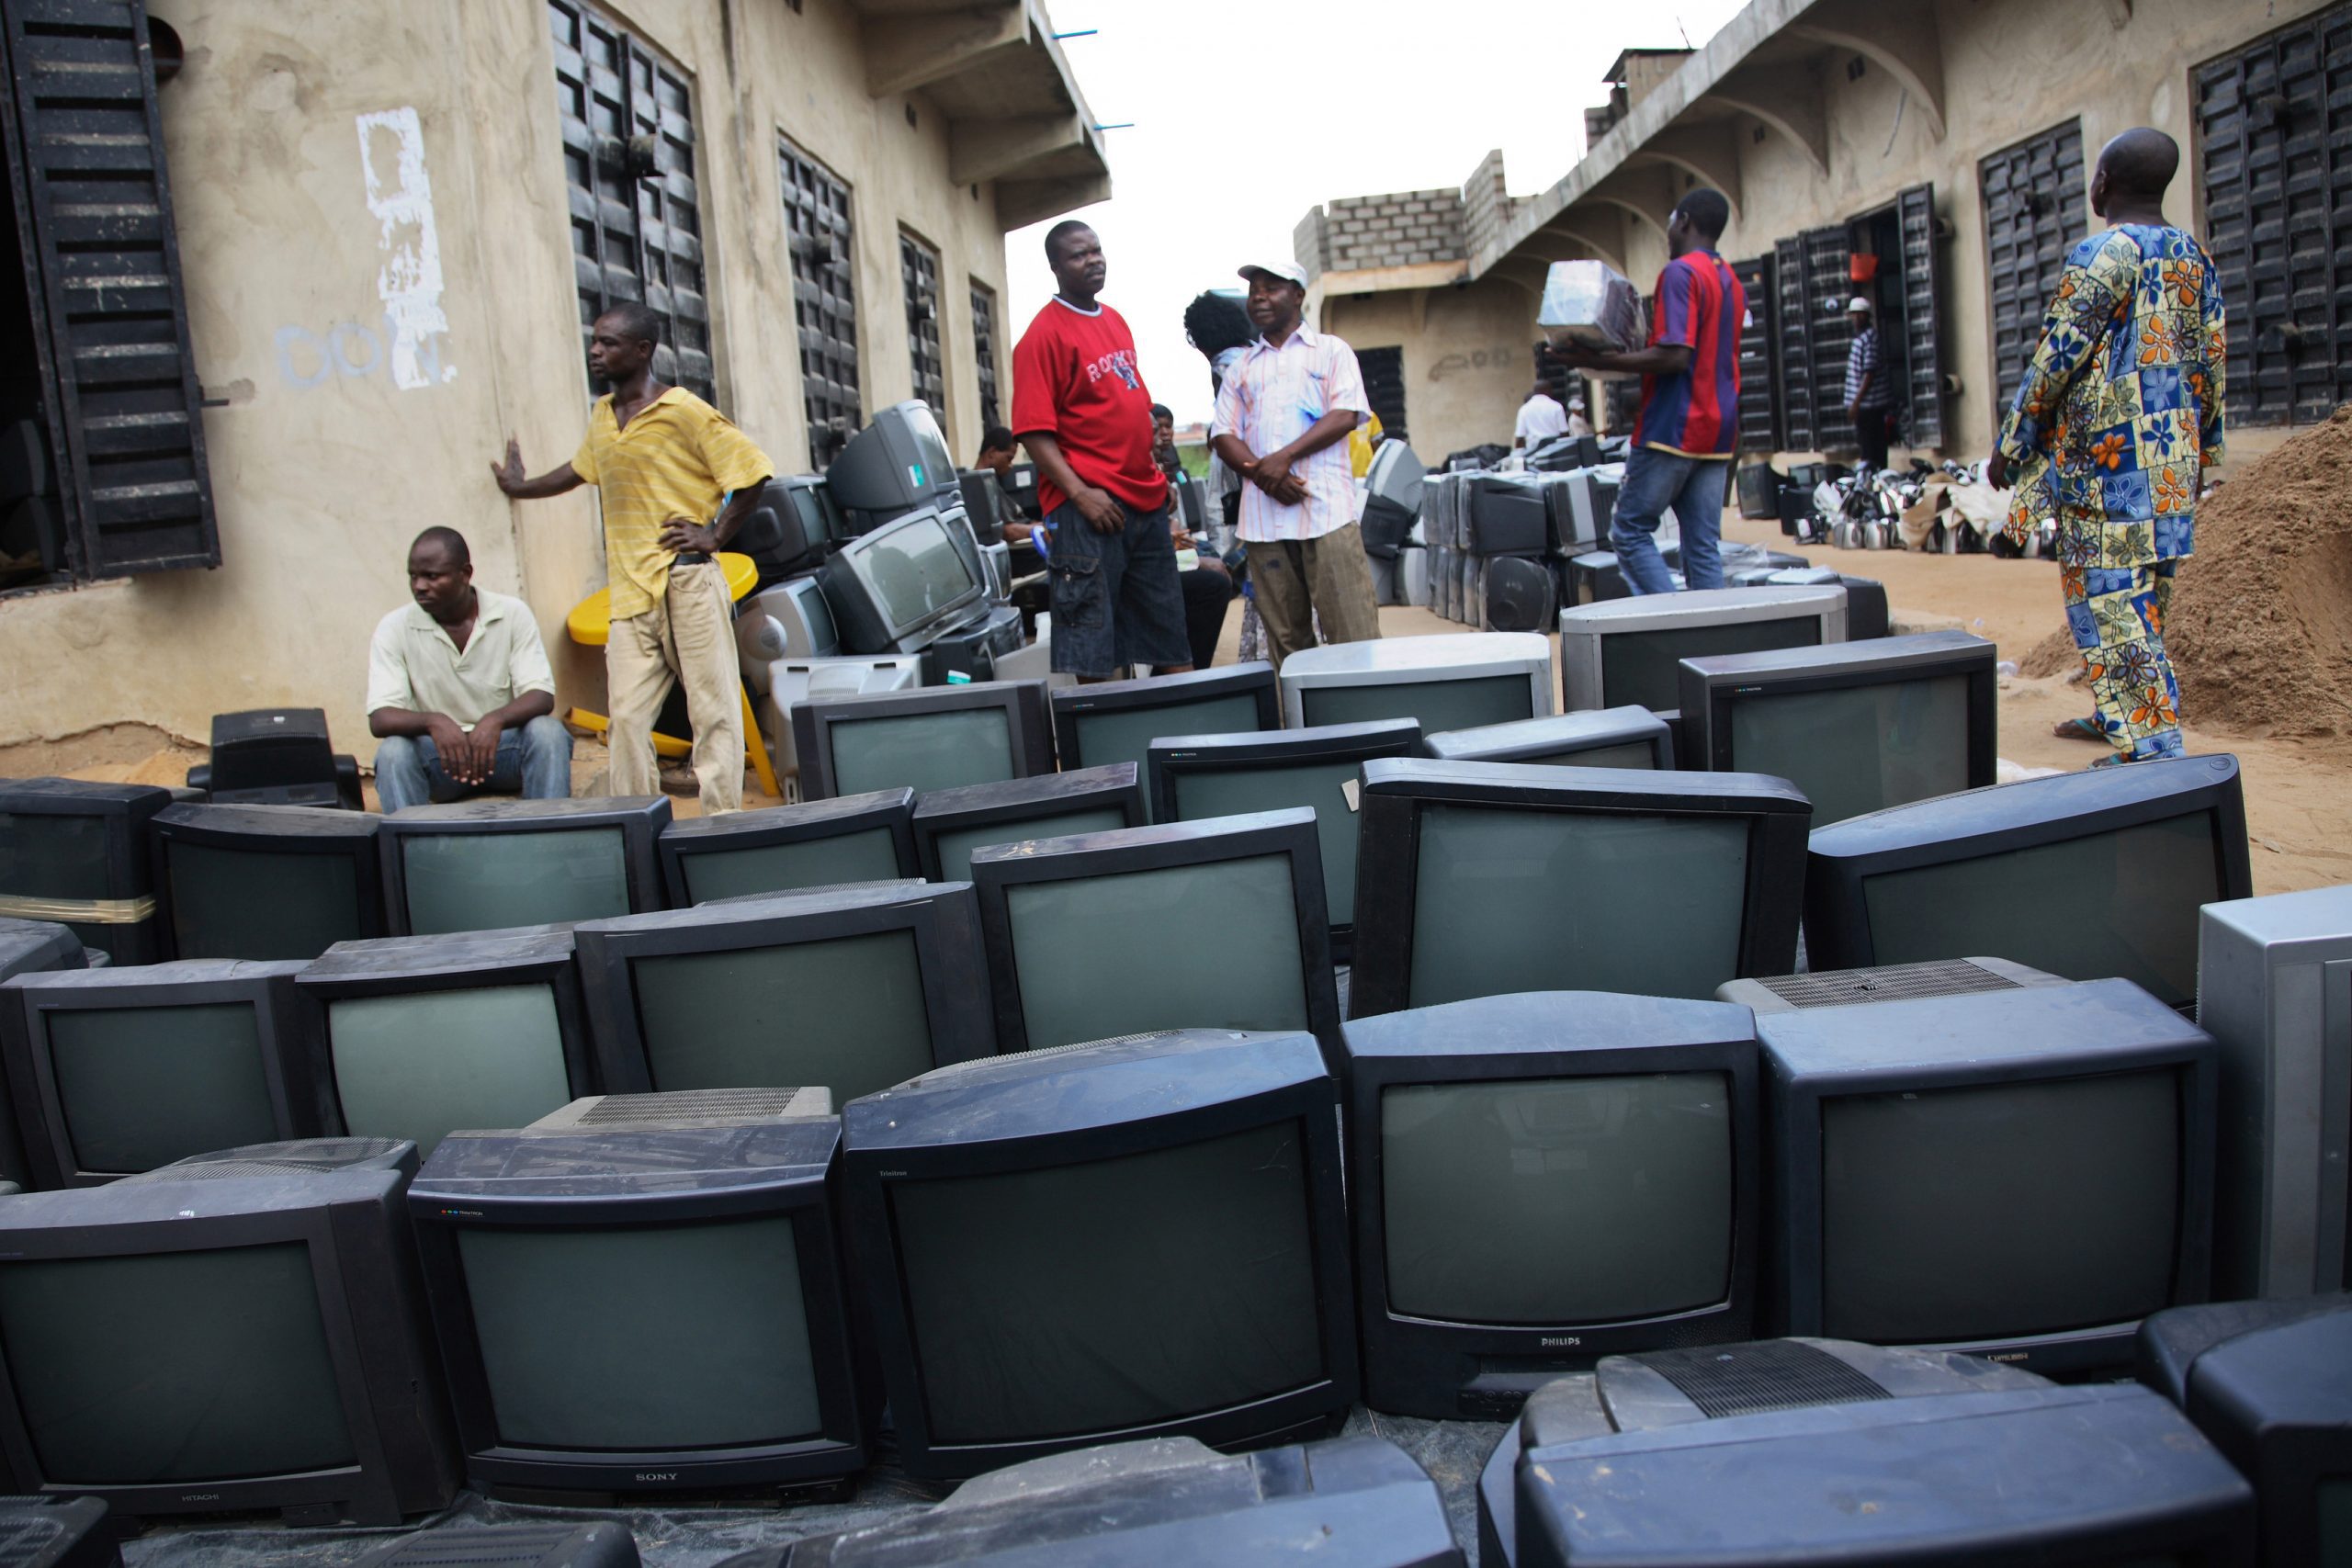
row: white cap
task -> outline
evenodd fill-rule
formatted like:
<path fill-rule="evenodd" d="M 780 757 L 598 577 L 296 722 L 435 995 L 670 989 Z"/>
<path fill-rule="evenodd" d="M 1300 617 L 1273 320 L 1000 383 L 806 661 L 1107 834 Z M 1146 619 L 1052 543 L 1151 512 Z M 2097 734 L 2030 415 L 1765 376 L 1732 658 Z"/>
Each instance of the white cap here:
<path fill-rule="evenodd" d="M 1869 312 L 1872 308 L 1870 300 L 1865 297 L 1856 296 L 1850 299 L 1847 308 L 1849 313 L 1859 312 Z"/>
<path fill-rule="evenodd" d="M 1581 396 L 1569 398 L 1566 407 L 1570 409 L 1582 411 L 1586 406 L 1586 401 Z"/>
<path fill-rule="evenodd" d="M 1246 280 L 1252 280 L 1256 275 L 1262 273 L 1280 280 L 1293 283 L 1303 291 L 1309 286 L 1305 269 L 1294 262 L 1274 264 L 1258 263 L 1246 264 L 1238 269 L 1238 276 Z"/>

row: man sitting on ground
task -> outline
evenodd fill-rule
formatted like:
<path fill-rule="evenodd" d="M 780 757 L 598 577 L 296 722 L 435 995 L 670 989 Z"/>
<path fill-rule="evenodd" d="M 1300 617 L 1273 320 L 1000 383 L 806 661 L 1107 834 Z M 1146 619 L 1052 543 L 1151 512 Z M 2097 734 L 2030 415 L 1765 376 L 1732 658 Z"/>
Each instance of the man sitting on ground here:
<path fill-rule="evenodd" d="M 371 733 L 381 739 L 374 761 L 382 810 L 460 800 L 480 793 L 520 794 L 526 798 L 564 798 L 570 795 L 571 737 L 552 715 L 554 684 L 537 622 L 522 600 L 474 587 L 469 546 L 458 531 L 434 526 L 416 536 L 406 563 L 413 603 L 381 618 L 371 640 L 367 703 Z"/>

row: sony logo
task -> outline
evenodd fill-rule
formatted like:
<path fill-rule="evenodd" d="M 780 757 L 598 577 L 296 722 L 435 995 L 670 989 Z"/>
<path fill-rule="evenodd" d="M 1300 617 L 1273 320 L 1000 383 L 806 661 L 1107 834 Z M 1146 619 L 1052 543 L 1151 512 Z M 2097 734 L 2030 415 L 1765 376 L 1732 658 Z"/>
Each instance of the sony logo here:
<path fill-rule="evenodd" d="M 649 1472 L 637 1473 L 634 1478 L 637 1482 L 645 1483 L 676 1481 L 679 1477 L 679 1472 Z"/>
<path fill-rule="evenodd" d="M 1581 1337 L 1567 1336 L 1566 1337 L 1543 1337 L 1540 1340 L 1540 1347 L 1549 1348 L 1570 1348 L 1581 1347 Z"/>

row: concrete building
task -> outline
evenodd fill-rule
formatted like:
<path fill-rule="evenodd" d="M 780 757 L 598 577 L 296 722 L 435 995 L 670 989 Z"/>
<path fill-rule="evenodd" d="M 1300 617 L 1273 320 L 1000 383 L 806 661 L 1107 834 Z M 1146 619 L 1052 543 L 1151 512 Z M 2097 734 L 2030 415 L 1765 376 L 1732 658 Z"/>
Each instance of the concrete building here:
<path fill-rule="evenodd" d="M 365 646 L 377 616 L 405 601 L 404 547 L 422 525 L 454 525 L 472 541 L 479 581 L 528 599 L 557 662 L 561 703 L 602 705 L 601 658 L 564 638 L 564 615 L 604 578 L 594 491 L 514 507 L 486 471 L 511 432 L 534 473 L 572 454 L 590 402 L 583 327 L 605 303 L 642 297 L 669 324 L 662 373 L 710 397 L 791 473 L 820 466 L 872 410 L 914 396 L 934 403 L 960 456 L 1010 400 L 1003 233 L 1109 195 L 1101 134 L 1036 0 L 76 0 L 98 28 L 48 28 L 55 6 L 4 0 L 17 96 L 6 107 L 11 148 L 23 147 L 13 231 L 40 289 L 0 300 L 0 328 L 40 399 L 0 409 L 0 430 L 58 447 L 45 493 L 0 511 L 0 547 L 16 569 L 0 609 L 0 758 L 109 726 L 201 740 L 213 711 L 282 704 L 324 706 L 338 743 L 365 756 Z M 13 446 L 0 459 L 10 502 L 27 492 Z"/>
<path fill-rule="evenodd" d="M 1874 298 L 1915 452 L 1983 457 L 2034 337 L 2065 251 L 2097 225 L 2087 205 L 2088 167 L 2107 138 L 2138 124 L 2165 130 L 2185 151 L 2167 210 L 2208 240 L 2230 305 L 2232 448 L 2256 453 L 2352 396 L 2352 166 L 2333 151 L 2352 130 L 2340 86 L 2352 73 L 2352 4 L 2331 0 L 1755 0 L 1700 51 L 1629 51 L 1608 73 L 1609 101 L 1588 111 L 1589 151 L 1556 184 L 1528 198 L 1506 194 L 1499 154 L 1489 154 L 1460 189 L 1336 200 L 1306 216 L 1295 237 L 1322 325 L 1391 367 L 1385 423 L 1407 423 L 1424 457 L 1510 436 L 1514 412 L 1535 377 L 1535 304 L 1552 260 L 1598 257 L 1647 290 L 1667 258 L 1663 226 L 1680 193 L 1702 182 L 1724 190 L 1734 211 L 1721 251 L 1742 271 L 1754 308 L 1743 345 L 1742 447 L 1750 453 L 1851 450 L 1840 397 L 1852 293 Z M 1623 419 L 1631 384 L 1611 382 L 1596 391 Z"/>

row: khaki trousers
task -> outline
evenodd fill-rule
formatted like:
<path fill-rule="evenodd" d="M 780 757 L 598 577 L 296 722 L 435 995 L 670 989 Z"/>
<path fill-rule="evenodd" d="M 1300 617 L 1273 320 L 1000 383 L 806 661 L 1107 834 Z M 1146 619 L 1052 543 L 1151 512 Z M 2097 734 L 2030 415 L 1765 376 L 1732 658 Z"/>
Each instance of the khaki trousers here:
<path fill-rule="evenodd" d="M 683 682 L 694 734 L 692 760 L 706 816 L 741 809 L 745 759 L 741 691 L 731 602 L 720 566 L 706 563 L 672 568 L 665 598 L 643 614 L 612 621 L 605 656 L 610 699 L 608 792 L 616 796 L 658 795 L 662 791 L 652 738 L 653 722 L 674 682 Z"/>
<path fill-rule="evenodd" d="M 1352 523 L 1314 539 L 1303 541 L 1245 542 L 1251 593 L 1266 629 L 1272 662 L 1278 668 L 1288 654 L 1317 644 L 1317 622 L 1325 642 L 1337 643 L 1379 638 L 1376 593 L 1357 525 Z"/>

